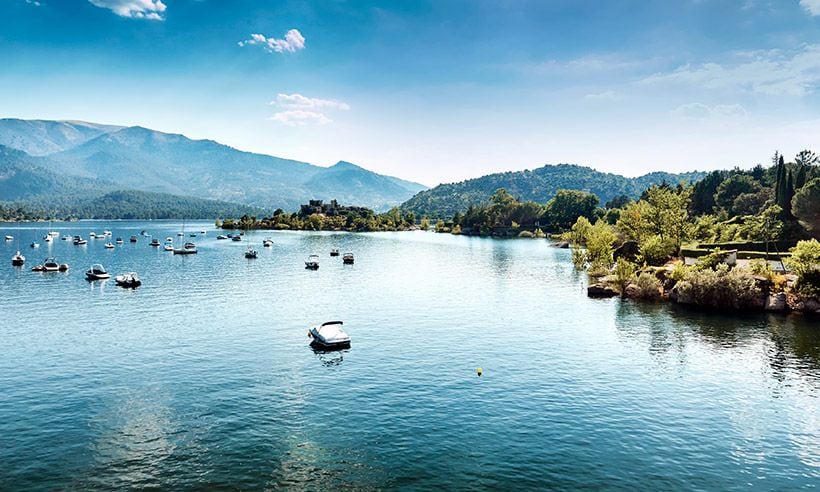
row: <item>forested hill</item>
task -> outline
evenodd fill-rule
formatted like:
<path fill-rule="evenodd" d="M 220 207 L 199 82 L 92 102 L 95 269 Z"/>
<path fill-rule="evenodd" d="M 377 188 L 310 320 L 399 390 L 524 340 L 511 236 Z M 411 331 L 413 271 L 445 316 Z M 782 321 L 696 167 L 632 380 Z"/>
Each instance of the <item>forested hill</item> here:
<path fill-rule="evenodd" d="M 476 205 L 486 202 L 497 189 L 504 188 L 512 195 L 522 200 L 529 200 L 544 203 L 551 199 L 559 189 L 568 189 L 592 192 L 600 198 L 602 204 L 616 196 L 625 195 L 636 198 L 650 185 L 663 183 L 676 184 L 681 181 L 692 182 L 703 178 L 706 172 L 692 172 L 680 174 L 661 172 L 655 172 L 636 178 L 629 178 L 619 175 L 600 172 L 592 168 L 569 164 L 548 165 L 534 170 L 498 173 L 456 183 L 443 184 L 417 194 L 402 205 L 402 209 L 431 217 L 450 217 L 456 212 L 466 210 L 469 205 Z"/>

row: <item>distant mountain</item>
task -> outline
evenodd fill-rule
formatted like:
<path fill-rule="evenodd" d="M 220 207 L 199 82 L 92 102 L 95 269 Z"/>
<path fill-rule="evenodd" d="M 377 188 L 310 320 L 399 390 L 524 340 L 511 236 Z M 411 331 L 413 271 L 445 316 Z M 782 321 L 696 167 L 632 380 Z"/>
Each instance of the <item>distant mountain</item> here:
<path fill-rule="evenodd" d="M 113 185 L 92 179 L 61 175 L 38 166 L 36 159 L 21 151 L 0 145 L 0 201 L 23 201 L 44 196 L 84 196 L 97 195 L 113 189 Z"/>
<path fill-rule="evenodd" d="M 54 174 L 111 183 L 118 189 L 129 189 L 189 196 L 233 202 L 260 207 L 296 210 L 310 199 L 337 199 L 341 202 L 383 210 L 401 203 L 426 187 L 419 184 L 377 174 L 349 163 L 340 163 L 328 169 L 302 162 L 242 151 L 210 140 L 193 140 L 181 135 L 164 133 L 140 127 L 120 127 L 87 123 L 14 120 L 0 120 L 0 142 L 20 150 L 31 149 L 33 164 Z M 25 128 L 31 128 L 31 133 L 26 135 Z"/>
<path fill-rule="evenodd" d="M 599 197 L 602 204 L 618 195 L 625 195 L 636 198 L 650 185 L 665 182 L 675 184 L 681 181 L 691 182 L 701 179 L 706 173 L 696 172 L 677 174 L 656 172 L 636 178 L 631 178 L 609 173 L 604 173 L 588 167 L 568 164 L 549 165 L 533 170 L 498 173 L 456 183 L 443 184 L 417 194 L 403 204 L 402 209 L 433 217 L 451 216 L 458 211 L 463 211 L 471 204 L 475 205 L 486 202 L 498 188 L 504 188 L 514 196 L 520 199 L 545 203 L 560 189 L 571 189 L 591 192 Z"/>
<path fill-rule="evenodd" d="M 111 132 L 123 128 L 118 126 L 97 124 L 79 121 L 24 120 L 20 119 L 5 118 L 0 120 L 0 145 L 6 146 L 23 151 L 30 155 L 37 156 L 45 155 L 69 149 L 81 144 L 102 134 Z"/>

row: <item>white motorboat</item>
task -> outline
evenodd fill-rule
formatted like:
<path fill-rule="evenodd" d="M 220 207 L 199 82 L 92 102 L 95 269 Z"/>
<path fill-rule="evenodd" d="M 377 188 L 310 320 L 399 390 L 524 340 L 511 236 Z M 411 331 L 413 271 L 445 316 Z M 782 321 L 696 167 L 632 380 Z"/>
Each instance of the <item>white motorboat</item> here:
<path fill-rule="evenodd" d="M 43 237 L 43 240 L 48 243 L 52 242 L 53 238 L 51 235 L 48 234 Z"/>
<path fill-rule="evenodd" d="M 345 253 L 343 256 L 343 264 L 354 264 L 354 255 L 351 253 Z"/>
<path fill-rule="evenodd" d="M 258 257 L 258 253 L 256 250 L 249 247 L 246 251 L 245 254 L 245 258 L 248 259 L 255 259 Z"/>
<path fill-rule="evenodd" d="M 136 243 L 138 240 L 137 236 L 135 235 L 131 235 L 129 241 L 132 243 Z"/>
<path fill-rule="evenodd" d="M 263 247 L 271 247 L 273 244 L 273 240 L 269 238 L 265 238 L 263 241 Z"/>
<path fill-rule="evenodd" d="M 338 249 L 331 249 L 330 254 L 331 257 L 338 257 L 340 254 Z"/>
<path fill-rule="evenodd" d="M 104 245 L 104 247 L 107 249 L 114 249 L 115 247 L 113 243 L 109 242 Z"/>
<path fill-rule="evenodd" d="M 6 241 L 11 241 L 15 238 L 14 237 L 10 235 L 6 235 L 5 238 Z"/>
<path fill-rule="evenodd" d="M 59 264 L 55 258 L 51 257 L 46 259 L 42 266 L 42 271 L 48 272 L 67 271 L 69 268 L 67 264 Z"/>
<path fill-rule="evenodd" d="M 346 348 L 350 346 L 350 336 L 342 329 L 343 321 L 330 321 L 313 327 L 309 330 L 308 334 L 312 341 L 311 343 L 325 349 Z"/>
<path fill-rule="evenodd" d="M 83 245 L 87 244 L 87 240 L 84 239 L 80 236 L 75 236 L 73 240 L 73 244 L 76 245 Z"/>
<path fill-rule="evenodd" d="M 158 239 L 155 238 L 148 244 L 153 247 L 157 247 L 160 246 L 160 243 Z"/>
<path fill-rule="evenodd" d="M 110 275 L 101 264 L 93 264 L 86 272 L 86 276 L 87 280 L 102 280 L 109 279 Z"/>
<path fill-rule="evenodd" d="M 122 238 L 121 237 L 117 237 L 119 238 L 116 238 L 115 242 L 117 243 L 115 244 L 123 244 L 124 242 Z"/>
<path fill-rule="evenodd" d="M 96 233 L 92 231 L 92 232 L 89 233 L 89 237 L 91 238 L 95 238 L 96 237 Z"/>
<path fill-rule="evenodd" d="M 47 234 L 50 236 L 55 237 L 59 237 L 60 235 L 59 231 L 52 231 Z"/>
<path fill-rule="evenodd" d="M 224 240 L 229 239 L 229 237 L 225 235 L 219 235 L 215 238 L 218 240 Z"/>
<path fill-rule="evenodd" d="M 73 240 L 73 237 L 69 235 L 65 235 L 61 237 L 61 240 L 65 241 L 69 241 Z"/>
<path fill-rule="evenodd" d="M 197 254 L 197 249 L 194 243 L 190 242 L 186 242 L 182 248 L 173 248 L 173 254 L 178 255 L 184 255 Z"/>
<path fill-rule="evenodd" d="M 137 273 L 133 272 L 128 273 L 115 276 L 115 281 L 117 285 L 126 288 L 135 288 L 141 285 L 141 281 Z"/>
<path fill-rule="evenodd" d="M 39 248 L 40 244 L 35 241 L 33 241 L 30 245 L 31 248 Z"/>
<path fill-rule="evenodd" d="M 317 270 L 319 267 L 319 256 L 317 255 L 310 255 L 308 259 L 305 263 L 305 267 L 306 269 Z"/>

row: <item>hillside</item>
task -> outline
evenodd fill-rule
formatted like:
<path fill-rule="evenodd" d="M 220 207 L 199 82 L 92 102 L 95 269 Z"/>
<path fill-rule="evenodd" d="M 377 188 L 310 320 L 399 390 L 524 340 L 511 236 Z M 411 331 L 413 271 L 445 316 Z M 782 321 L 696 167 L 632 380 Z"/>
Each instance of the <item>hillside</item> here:
<path fill-rule="evenodd" d="M 400 204 L 425 187 L 419 184 L 381 175 L 346 162 L 327 168 L 297 161 L 241 151 L 211 140 L 193 140 L 182 135 L 165 133 L 141 127 L 121 127 L 75 122 L 58 122 L 0 119 L 0 143 L 31 154 L 30 162 L 36 167 L 57 175 L 112 183 L 116 189 L 130 189 L 214 199 L 255 206 L 294 210 L 311 198 L 333 199 L 381 210 Z M 36 180 L 32 175 L 32 190 L 36 189 Z"/>
<path fill-rule="evenodd" d="M 614 174 L 600 172 L 589 167 L 567 164 L 548 165 L 534 170 L 498 173 L 456 183 L 443 184 L 417 194 L 402 205 L 402 209 L 432 217 L 451 216 L 457 211 L 464 211 L 468 206 L 486 202 L 498 188 L 505 188 L 512 195 L 522 200 L 529 200 L 544 203 L 554 196 L 558 189 L 569 189 L 586 191 L 596 194 L 600 199 L 602 204 L 618 195 L 625 195 L 636 198 L 649 186 L 663 182 L 676 183 L 682 180 L 688 182 L 695 181 L 703 177 L 706 173 L 696 172 L 680 174 L 657 172 L 634 178 L 629 178 Z"/>
<path fill-rule="evenodd" d="M 2 118 L 0 122 L 0 145 L 6 146 L 23 151 L 30 155 L 37 156 L 45 155 L 69 149 L 74 147 L 105 133 L 118 130 L 123 127 L 111 125 L 103 125 L 79 121 L 26 120 L 9 118 Z"/>

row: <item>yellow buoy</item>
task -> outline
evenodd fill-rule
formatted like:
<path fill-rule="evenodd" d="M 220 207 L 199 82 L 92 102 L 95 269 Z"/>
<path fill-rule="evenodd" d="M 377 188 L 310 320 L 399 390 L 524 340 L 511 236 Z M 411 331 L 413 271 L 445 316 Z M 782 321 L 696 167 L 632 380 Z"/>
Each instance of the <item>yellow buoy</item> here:
<path fill-rule="evenodd" d="M 478 368 L 477 369 L 477 374 L 479 377 L 482 376 L 483 371 L 481 367 L 480 367 Z"/>

